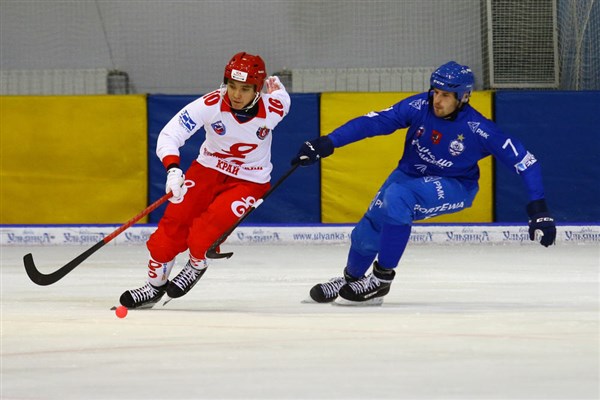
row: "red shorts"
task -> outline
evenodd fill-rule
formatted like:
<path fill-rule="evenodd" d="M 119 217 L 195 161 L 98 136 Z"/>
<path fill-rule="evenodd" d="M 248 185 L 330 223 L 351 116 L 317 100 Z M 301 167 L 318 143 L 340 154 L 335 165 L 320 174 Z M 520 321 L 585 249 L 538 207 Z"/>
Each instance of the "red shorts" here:
<path fill-rule="evenodd" d="M 271 183 L 256 183 L 229 176 L 212 169 L 207 168 L 194 161 L 185 174 L 188 189 L 183 201 L 178 204 L 169 203 L 163 216 L 159 222 L 157 230 L 152 234 L 147 242 L 147 247 L 153 259 L 160 262 L 167 262 L 188 249 L 195 258 L 204 259 L 206 250 L 232 225 L 241 217 L 243 213 L 265 194 Z"/>

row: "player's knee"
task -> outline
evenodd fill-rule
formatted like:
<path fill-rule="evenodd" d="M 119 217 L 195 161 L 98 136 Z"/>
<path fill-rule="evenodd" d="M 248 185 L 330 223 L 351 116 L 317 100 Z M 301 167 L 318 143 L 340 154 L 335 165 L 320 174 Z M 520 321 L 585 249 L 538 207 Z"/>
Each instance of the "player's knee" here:
<path fill-rule="evenodd" d="M 374 222 L 364 216 L 351 232 L 351 242 L 352 248 L 362 255 L 366 255 L 372 253 L 377 253 L 379 245 L 379 230 L 374 227 Z"/>
<path fill-rule="evenodd" d="M 387 189 L 383 197 L 382 209 L 384 216 L 384 222 L 389 224 L 398 225 L 409 225 L 413 222 L 414 216 L 414 208 L 416 201 L 415 197 L 412 191 L 399 184 L 394 184 Z"/>
<path fill-rule="evenodd" d="M 205 254 L 209 247 L 220 237 L 222 230 L 218 229 L 213 225 L 208 225 L 200 229 L 194 227 L 190 233 L 187 242 L 188 248 L 190 253 L 195 257 L 200 258 L 204 257 Z"/>
<path fill-rule="evenodd" d="M 163 263 L 168 262 L 176 257 L 178 253 L 171 247 L 155 243 L 153 243 L 149 240 L 147 244 L 148 249 L 152 258 L 157 261 Z"/>

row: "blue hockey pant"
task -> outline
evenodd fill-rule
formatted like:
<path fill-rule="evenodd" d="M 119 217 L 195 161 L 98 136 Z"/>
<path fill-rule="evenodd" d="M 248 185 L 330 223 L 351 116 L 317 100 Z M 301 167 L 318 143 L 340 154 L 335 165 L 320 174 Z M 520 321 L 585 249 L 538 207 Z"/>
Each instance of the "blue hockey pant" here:
<path fill-rule="evenodd" d="M 409 240 L 412 222 L 445 214 L 454 213 L 471 206 L 478 189 L 477 185 L 467 186 L 457 179 L 453 178 L 432 176 L 412 177 L 396 168 L 387 179 L 376 194 L 367 211 L 352 231 L 351 240 L 351 247 L 349 252 L 346 272 L 353 277 L 362 277 L 377 256 L 380 267 L 389 269 L 397 266 Z"/>

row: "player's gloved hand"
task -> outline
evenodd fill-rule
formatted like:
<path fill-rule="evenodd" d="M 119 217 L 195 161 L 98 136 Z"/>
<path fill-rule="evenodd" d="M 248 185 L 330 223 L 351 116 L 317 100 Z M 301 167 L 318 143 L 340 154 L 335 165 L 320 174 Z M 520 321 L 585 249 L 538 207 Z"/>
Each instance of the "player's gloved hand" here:
<path fill-rule="evenodd" d="M 556 228 L 555 223 L 548 210 L 546 203 L 544 199 L 541 199 L 530 202 L 526 207 L 529 218 L 529 236 L 532 241 L 536 240 L 536 233 L 541 235 L 540 244 L 547 247 L 555 243 L 556 233 Z"/>
<path fill-rule="evenodd" d="M 172 167 L 167 171 L 166 188 L 165 187 L 166 193 L 172 192 L 173 196 L 169 198 L 169 201 L 176 204 L 182 202 L 184 196 L 187 191 L 187 187 L 184 183 L 185 181 L 185 177 L 182 170 L 176 167 Z"/>
<path fill-rule="evenodd" d="M 276 76 L 269 76 L 266 80 L 267 93 L 271 93 L 276 90 L 283 89 L 285 90 L 285 88 L 278 77 Z"/>
<path fill-rule="evenodd" d="M 305 166 L 313 164 L 321 159 L 331 155 L 334 151 L 334 144 L 328 136 L 323 136 L 316 139 L 303 143 L 299 150 L 297 155 L 292 159 L 291 164 L 294 165 L 299 163 L 300 165 Z"/>

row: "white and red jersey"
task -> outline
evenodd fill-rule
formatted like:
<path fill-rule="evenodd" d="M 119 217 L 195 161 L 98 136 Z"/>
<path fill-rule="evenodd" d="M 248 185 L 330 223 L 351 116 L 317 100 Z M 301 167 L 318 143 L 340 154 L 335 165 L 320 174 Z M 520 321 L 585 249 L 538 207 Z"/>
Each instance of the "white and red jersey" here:
<path fill-rule="evenodd" d="M 237 119 L 227 103 L 223 101 L 224 88 L 209 93 L 187 105 L 165 125 L 158 138 L 156 153 L 166 167 L 173 162 L 179 162 L 179 148 L 195 133 L 203 126 L 206 132 L 206 138 L 200 149 L 197 161 L 202 165 L 240 179 L 258 183 L 269 182 L 272 169 L 271 156 L 272 131 L 289 111 L 291 102 L 289 95 L 283 87 L 268 94 L 263 92 L 258 101 L 258 114 L 242 123 Z"/>

